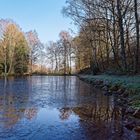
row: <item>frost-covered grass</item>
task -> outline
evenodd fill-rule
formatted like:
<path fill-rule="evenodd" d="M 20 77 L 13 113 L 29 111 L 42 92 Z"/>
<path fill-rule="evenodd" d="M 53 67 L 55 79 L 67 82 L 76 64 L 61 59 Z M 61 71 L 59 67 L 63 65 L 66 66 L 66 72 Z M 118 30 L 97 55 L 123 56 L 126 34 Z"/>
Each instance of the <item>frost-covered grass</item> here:
<path fill-rule="evenodd" d="M 130 95 L 129 94 L 129 98 L 131 98 L 131 105 L 135 108 L 140 108 L 140 75 L 130 76 L 121 76 L 111 75 L 107 75 L 103 74 L 104 75 L 81 75 L 79 76 L 87 80 L 88 81 L 94 81 L 98 80 L 96 81 L 100 80 L 104 82 L 105 84 L 106 82 L 109 83 L 111 85 L 120 85 L 118 86 L 123 87 L 127 89 L 132 91 Z"/>
<path fill-rule="evenodd" d="M 90 75 L 84 75 L 80 76 L 90 81 L 95 80 L 101 80 L 105 82 L 108 82 L 113 85 L 113 84 L 117 84 L 129 89 L 136 90 L 140 91 L 140 75 L 132 76 L 118 76 L 114 75 L 116 76 L 112 75 L 94 75 L 96 76 Z"/>

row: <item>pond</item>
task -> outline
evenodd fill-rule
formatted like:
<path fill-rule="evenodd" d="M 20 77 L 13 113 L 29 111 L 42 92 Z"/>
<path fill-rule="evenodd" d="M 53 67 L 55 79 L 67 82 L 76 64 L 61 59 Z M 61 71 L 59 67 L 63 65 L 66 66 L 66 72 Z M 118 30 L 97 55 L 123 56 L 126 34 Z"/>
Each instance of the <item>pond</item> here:
<path fill-rule="evenodd" d="M 93 88 L 92 85 L 86 83 L 80 80 L 74 76 L 31 76 L 33 77 L 14 78 L 12 77 L 7 79 L 7 81 L 1 79 L 0 82 L 0 140 L 109 140 L 134 139 L 130 133 L 124 128 L 122 123 L 123 117 L 123 109 L 119 108 L 115 103 L 115 96 L 104 96 L 103 91 Z"/>

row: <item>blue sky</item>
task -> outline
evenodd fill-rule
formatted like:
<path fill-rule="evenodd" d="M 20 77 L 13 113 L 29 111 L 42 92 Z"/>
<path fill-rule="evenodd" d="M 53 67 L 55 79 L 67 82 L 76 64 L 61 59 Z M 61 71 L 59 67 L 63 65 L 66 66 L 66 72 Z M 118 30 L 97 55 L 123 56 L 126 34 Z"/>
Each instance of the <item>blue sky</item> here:
<path fill-rule="evenodd" d="M 75 26 L 72 24 L 71 23 L 72 21 L 68 18 L 64 18 L 61 12 L 62 7 L 65 5 L 65 0 L 0 0 L 0 18 L 8 18 L 13 19 L 16 23 L 20 25 L 20 26 L 25 32 L 30 30 L 34 30 L 35 29 L 38 33 L 40 40 L 44 43 L 45 43 L 51 40 L 55 42 L 58 38 L 59 32 L 62 30 L 69 30 L 69 28 L 76 30 Z"/>

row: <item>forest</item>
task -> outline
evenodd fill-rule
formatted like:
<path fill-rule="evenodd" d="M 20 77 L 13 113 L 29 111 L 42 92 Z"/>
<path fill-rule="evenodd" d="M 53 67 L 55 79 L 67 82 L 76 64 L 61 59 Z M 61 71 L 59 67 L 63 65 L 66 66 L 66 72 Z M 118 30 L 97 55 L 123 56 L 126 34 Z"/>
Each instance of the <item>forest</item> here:
<path fill-rule="evenodd" d="M 138 73 L 140 69 L 139 57 L 140 51 L 139 52 L 140 41 L 139 32 L 140 2 L 137 0 L 99 0 L 101 1 L 95 0 L 67 0 L 66 5 L 62 11 L 64 15 L 71 18 L 79 28 L 79 33 L 73 40 L 75 46 L 76 68 L 77 71 L 81 71 L 84 69 L 89 69 L 91 73 L 95 74 L 99 72 L 105 72 L 105 71 L 113 73 L 120 73 L 124 74 L 131 73 Z"/>
<path fill-rule="evenodd" d="M 39 39 L 36 31 L 23 32 L 21 28 L 12 20 L 8 19 L 1 19 L 0 22 L 0 48 L 1 46 L 0 53 L 0 74 L 4 76 L 11 75 L 22 75 L 28 73 L 28 74 L 32 74 L 32 71 L 33 65 L 39 58 L 41 51 L 43 45 L 41 43 Z"/>
<path fill-rule="evenodd" d="M 16 74 L 33 73 L 32 70 L 35 64 L 42 68 L 37 72 L 45 71 L 45 73 L 62 74 L 82 73 L 95 74 L 106 72 L 106 73 L 121 74 L 135 74 L 140 72 L 140 60 L 139 55 L 140 51 L 139 47 L 140 45 L 139 24 L 140 4 L 138 0 L 99 0 L 67 0 L 65 5 L 62 10 L 62 14 L 66 17 L 72 19 L 74 23 L 78 28 L 78 32 L 74 37 L 70 32 L 66 31 L 61 31 L 59 35 L 59 40 L 55 42 L 51 40 L 46 46 L 39 40 L 38 35 L 36 31 L 31 31 L 24 33 L 20 27 L 14 21 L 1 19 L 0 22 L 0 30 L 1 34 L 0 47 L 0 73 L 8 75 Z"/>

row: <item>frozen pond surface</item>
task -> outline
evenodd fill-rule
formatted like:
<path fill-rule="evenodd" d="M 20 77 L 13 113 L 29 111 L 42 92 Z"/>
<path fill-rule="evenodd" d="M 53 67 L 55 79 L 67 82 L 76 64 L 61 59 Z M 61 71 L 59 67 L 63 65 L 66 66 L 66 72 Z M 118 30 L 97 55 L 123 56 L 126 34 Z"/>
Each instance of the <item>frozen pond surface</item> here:
<path fill-rule="evenodd" d="M 59 76 L 31 76 L 33 77 L 19 78 L 9 78 L 6 83 L 2 78 L 0 81 L 0 140 L 126 140 L 133 140 L 134 138 L 127 131 L 123 126 L 122 122 L 123 116 L 123 110 L 115 105 L 114 98 L 113 96 L 109 97 L 104 95 L 101 91 L 92 87 L 92 86 L 81 81 L 76 77 L 72 76 L 67 77 Z"/>

